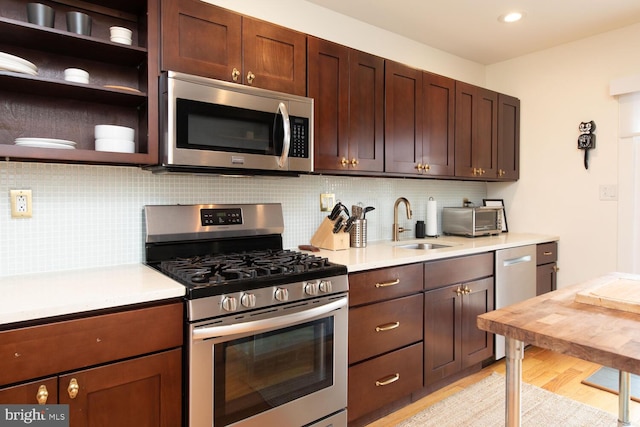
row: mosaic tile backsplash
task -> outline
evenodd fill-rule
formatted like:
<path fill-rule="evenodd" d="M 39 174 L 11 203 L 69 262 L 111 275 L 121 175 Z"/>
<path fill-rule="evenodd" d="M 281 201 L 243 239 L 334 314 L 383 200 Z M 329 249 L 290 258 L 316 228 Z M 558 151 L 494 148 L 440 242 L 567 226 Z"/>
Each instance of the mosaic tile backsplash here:
<path fill-rule="evenodd" d="M 437 200 L 439 212 L 445 206 L 460 206 L 464 197 L 479 205 L 486 196 L 486 184 L 481 182 L 405 179 L 342 177 L 308 175 L 285 178 L 263 177 L 227 177 L 200 175 L 158 175 L 133 167 L 119 167 L 10 162 L 1 162 L 0 170 L 0 276 L 6 276 L 144 262 L 144 229 L 143 206 L 151 204 L 254 203 L 279 202 L 283 206 L 285 230 L 283 236 L 285 248 L 296 248 L 300 244 L 308 244 L 311 237 L 327 213 L 320 211 L 320 193 L 332 193 L 348 207 L 359 202 L 366 206 L 374 206 L 375 210 L 367 214 L 368 241 L 391 240 L 394 202 L 400 196 L 406 197 L 411 203 L 413 218 L 407 221 L 403 205 L 400 206 L 400 225 L 415 231 L 415 220 L 426 220 L 426 203 L 430 196 Z M 33 217 L 29 219 L 11 219 L 9 189 L 31 189 L 33 196 Z M 413 238 L 415 232 L 409 231 L 401 239 Z"/>

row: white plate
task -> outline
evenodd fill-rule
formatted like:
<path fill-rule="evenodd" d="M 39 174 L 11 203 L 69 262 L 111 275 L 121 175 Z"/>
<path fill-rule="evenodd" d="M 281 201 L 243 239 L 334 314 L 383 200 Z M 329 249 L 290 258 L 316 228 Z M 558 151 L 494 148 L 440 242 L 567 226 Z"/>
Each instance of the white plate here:
<path fill-rule="evenodd" d="M 37 138 L 25 137 L 23 138 L 16 138 L 16 144 L 19 142 L 26 142 L 31 144 L 38 143 L 42 142 L 48 144 L 73 145 L 77 145 L 75 142 L 64 139 L 42 138 Z"/>
<path fill-rule="evenodd" d="M 25 147 L 40 148 L 44 148 L 67 149 L 75 149 L 75 147 L 73 146 L 62 144 L 51 143 L 43 142 L 16 142 L 16 145 Z"/>
<path fill-rule="evenodd" d="M 7 61 L 0 59 L 0 70 L 10 71 L 14 72 L 27 74 L 35 76 L 39 73 L 17 62 Z"/>
<path fill-rule="evenodd" d="M 1 52 L 0 53 L 0 59 L 4 60 L 5 61 L 11 61 L 21 63 L 21 64 L 30 68 L 34 71 L 37 71 L 37 67 L 32 63 L 22 58 L 7 53 Z"/>

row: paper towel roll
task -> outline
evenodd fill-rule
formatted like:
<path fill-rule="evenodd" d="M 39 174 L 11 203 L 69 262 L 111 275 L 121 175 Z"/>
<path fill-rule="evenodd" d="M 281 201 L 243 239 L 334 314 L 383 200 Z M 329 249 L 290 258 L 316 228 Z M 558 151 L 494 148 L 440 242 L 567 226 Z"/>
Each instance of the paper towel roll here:
<path fill-rule="evenodd" d="M 437 236 L 437 222 L 438 224 L 437 217 L 437 203 L 431 196 L 427 202 L 426 223 L 426 235 L 430 237 Z"/>

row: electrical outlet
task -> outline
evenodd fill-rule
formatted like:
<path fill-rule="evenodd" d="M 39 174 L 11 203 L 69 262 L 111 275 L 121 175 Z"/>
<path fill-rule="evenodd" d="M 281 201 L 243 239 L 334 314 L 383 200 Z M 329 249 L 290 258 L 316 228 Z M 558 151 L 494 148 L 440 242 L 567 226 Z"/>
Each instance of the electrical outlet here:
<path fill-rule="evenodd" d="M 320 210 L 323 212 L 331 211 L 333 208 L 335 204 L 335 194 L 331 193 L 323 193 L 321 194 L 320 195 Z"/>
<path fill-rule="evenodd" d="M 32 218 L 32 190 L 10 190 L 11 208 L 11 216 L 14 218 Z"/>

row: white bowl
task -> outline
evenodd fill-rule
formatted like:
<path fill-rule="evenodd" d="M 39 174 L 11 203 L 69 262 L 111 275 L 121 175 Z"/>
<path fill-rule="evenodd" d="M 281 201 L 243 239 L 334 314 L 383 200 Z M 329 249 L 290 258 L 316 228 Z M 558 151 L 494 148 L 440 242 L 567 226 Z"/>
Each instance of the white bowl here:
<path fill-rule="evenodd" d="M 113 26 L 111 27 L 110 28 L 110 36 L 113 37 L 118 37 L 130 39 L 132 38 L 132 31 L 123 27 Z"/>
<path fill-rule="evenodd" d="M 130 45 L 132 44 L 132 40 L 131 38 L 117 37 L 111 37 L 110 40 L 112 42 L 121 44 Z"/>
<path fill-rule="evenodd" d="M 95 139 L 95 150 L 98 151 L 118 152 L 127 153 L 135 153 L 135 145 L 134 141 L 114 139 Z"/>
<path fill-rule="evenodd" d="M 130 141 L 134 141 L 135 133 L 134 129 L 128 127 L 113 125 L 96 125 L 94 129 L 94 135 L 96 140 L 101 139 L 112 139 Z"/>
<path fill-rule="evenodd" d="M 89 73 L 85 70 L 74 68 L 69 68 L 64 70 L 64 80 L 68 81 L 80 83 L 85 83 L 85 84 L 89 83 Z"/>

